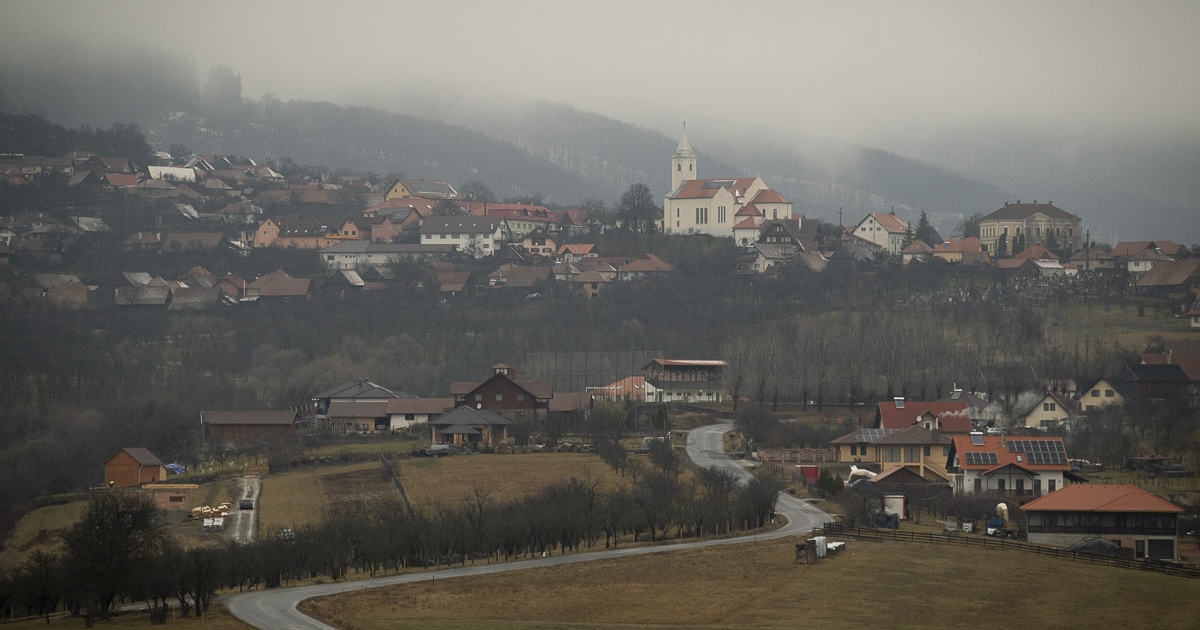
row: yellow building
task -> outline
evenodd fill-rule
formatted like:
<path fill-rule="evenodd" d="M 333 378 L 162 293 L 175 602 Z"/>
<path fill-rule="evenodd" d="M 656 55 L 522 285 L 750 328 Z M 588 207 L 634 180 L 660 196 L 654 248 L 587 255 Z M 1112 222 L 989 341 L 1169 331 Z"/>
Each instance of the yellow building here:
<path fill-rule="evenodd" d="M 1018 250 L 1035 245 L 1045 246 L 1049 243 L 1057 243 L 1057 250 L 1067 253 L 1079 250 L 1081 218 L 1056 207 L 1051 202 L 1039 204 L 1036 200 L 1031 203 L 1005 203 L 1005 206 L 983 217 L 980 221 L 980 239 L 984 250 L 993 257 L 1006 257 L 1014 251 L 1014 246 Z"/>
<path fill-rule="evenodd" d="M 858 464 L 874 464 L 883 469 L 899 466 L 906 467 L 927 480 L 944 483 L 949 481 L 946 466 L 951 440 L 939 432 L 926 429 L 918 424 L 900 430 L 886 429 L 861 429 L 831 441 L 831 446 L 837 451 L 837 462 Z"/>

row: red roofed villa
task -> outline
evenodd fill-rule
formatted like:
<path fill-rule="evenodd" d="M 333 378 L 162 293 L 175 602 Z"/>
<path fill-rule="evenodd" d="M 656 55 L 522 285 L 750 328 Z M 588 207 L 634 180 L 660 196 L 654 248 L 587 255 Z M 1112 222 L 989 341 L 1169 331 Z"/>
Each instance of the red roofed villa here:
<path fill-rule="evenodd" d="M 1133 485 L 1099 484 L 1074 484 L 1025 504 L 1022 508 L 1028 519 L 1028 540 L 1033 543 L 1068 546 L 1083 539 L 1100 538 L 1118 543 L 1128 557 L 1173 560 L 1178 559 L 1177 518 L 1184 510 L 1170 502 Z"/>

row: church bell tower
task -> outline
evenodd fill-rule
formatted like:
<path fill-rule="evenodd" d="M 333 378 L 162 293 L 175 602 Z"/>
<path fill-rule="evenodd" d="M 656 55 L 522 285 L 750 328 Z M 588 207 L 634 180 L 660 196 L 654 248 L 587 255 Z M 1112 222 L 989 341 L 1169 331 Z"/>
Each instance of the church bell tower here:
<path fill-rule="evenodd" d="M 676 151 L 671 159 L 672 193 L 685 181 L 697 179 L 696 164 L 697 160 L 696 155 L 691 146 L 686 131 L 686 122 L 684 126 Z"/>

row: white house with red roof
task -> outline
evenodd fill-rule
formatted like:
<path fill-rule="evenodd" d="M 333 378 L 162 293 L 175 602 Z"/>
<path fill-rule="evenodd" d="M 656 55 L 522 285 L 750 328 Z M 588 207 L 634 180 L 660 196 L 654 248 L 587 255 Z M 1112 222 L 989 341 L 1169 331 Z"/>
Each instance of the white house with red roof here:
<path fill-rule="evenodd" d="M 773 190 L 759 177 L 744 177 L 705 179 L 698 178 L 697 156 L 690 143 L 685 128 L 681 135 L 677 149 L 671 158 L 672 190 L 664 197 L 663 216 L 658 225 L 659 231 L 669 234 L 705 234 L 733 238 L 735 225 L 743 224 L 754 215 L 768 219 L 790 219 L 792 215 L 792 201 Z"/>
<path fill-rule="evenodd" d="M 1118 543 L 1122 549 L 1132 549 L 1131 557 L 1173 560 L 1177 559 L 1177 519 L 1184 509 L 1134 485 L 1100 484 L 1073 484 L 1023 505 L 1022 510 L 1027 516 L 1028 540 L 1033 543 L 1067 546 L 1086 538 L 1100 538 Z"/>
<path fill-rule="evenodd" d="M 1062 437 L 1023 437 L 986 436 L 976 431 L 966 436 L 954 436 L 946 467 L 953 480 L 955 494 L 991 494 L 1007 497 L 1038 497 L 1062 488 L 1066 479 L 1073 479 Z"/>
<path fill-rule="evenodd" d="M 893 214 L 883 213 L 870 213 L 853 228 L 853 234 L 856 238 L 867 242 L 892 255 L 898 255 L 905 247 L 905 238 L 909 228 L 907 223 Z"/>

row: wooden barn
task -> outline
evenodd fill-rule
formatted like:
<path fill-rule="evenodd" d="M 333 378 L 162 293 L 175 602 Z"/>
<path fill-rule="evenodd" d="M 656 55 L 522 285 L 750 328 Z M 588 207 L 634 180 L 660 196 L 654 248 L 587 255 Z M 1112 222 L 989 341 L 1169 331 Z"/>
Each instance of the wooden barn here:
<path fill-rule="evenodd" d="M 139 448 L 124 448 L 105 463 L 105 483 L 113 488 L 137 487 L 143 484 L 160 482 L 164 481 L 167 475 L 165 465 L 147 449 Z"/>
<path fill-rule="evenodd" d="M 293 435 L 299 416 L 298 412 L 290 411 L 206 411 L 201 413 L 201 421 L 205 442 L 230 443 Z"/>

